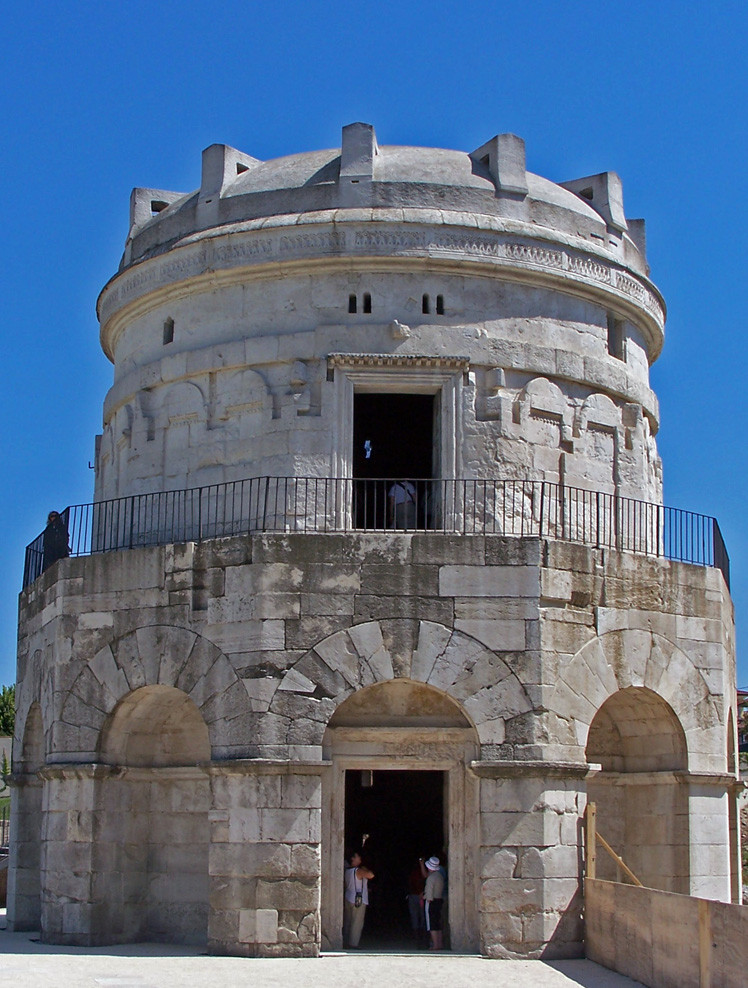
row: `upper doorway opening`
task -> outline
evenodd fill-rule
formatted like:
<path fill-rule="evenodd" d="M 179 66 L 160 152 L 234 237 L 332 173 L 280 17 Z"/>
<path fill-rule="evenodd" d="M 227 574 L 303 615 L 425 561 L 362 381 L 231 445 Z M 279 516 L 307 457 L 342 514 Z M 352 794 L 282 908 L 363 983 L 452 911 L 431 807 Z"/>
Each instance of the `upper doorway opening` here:
<path fill-rule="evenodd" d="M 416 393 L 358 393 L 354 394 L 353 457 L 354 516 L 356 528 L 418 528 L 431 527 L 427 517 L 432 484 L 424 483 L 440 476 L 440 451 L 441 439 L 439 395 Z M 404 486 L 397 481 L 408 481 Z"/>

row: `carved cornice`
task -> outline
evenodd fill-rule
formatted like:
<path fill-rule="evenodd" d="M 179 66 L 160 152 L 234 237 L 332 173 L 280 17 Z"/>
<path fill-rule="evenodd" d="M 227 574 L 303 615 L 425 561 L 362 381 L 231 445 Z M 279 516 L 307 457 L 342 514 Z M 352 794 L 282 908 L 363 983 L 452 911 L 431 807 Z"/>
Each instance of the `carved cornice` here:
<path fill-rule="evenodd" d="M 699 773 L 686 770 L 675 770 L 667 769 L 662 771 L 626 772 L 599 771 L 592 773 L 596 785 L 620 786 L 633 785 L 686 785 L 711 786 L 721 789 L 729 789 L 737 792 L 746 788 L 746 784 L 736 779 L 734 775 L 719 773 Z"/>
<path fill-rule="evenodd" d="M 529 777 L 566 778 L 586 779 L 590 774 L 590 765 L 583 763 L 531 760 L 503 760 L 499 761 L 477 760 L 471 762 L 469 766 L 474 775 L 483 778 L 506 778 Z"/>
<path fill-rule="evenodd" d="M 141 262 L 115 276 L 102 291 L 98 305 L 103 345 L 109 354 L 122 324 L 117 315 L 129 311 L 128 319 L 173 295 L 177 285 L 179 296 L 242 282 L 255 277 L 272 277 L 274 265 L 279 272 L 336 269 L 344 258 L 346 265 L 361 263 L 366 270 L 381 270 L 418 264 L 464 274 L 494 275 L 509 280 L 545 283 L 574 294 L 613 297 L 649 335 L 653 360 L 661 347 L 665 313 L 664 302 L 652 283 L 609 257 L 603 256 L 582 240 L 559 243 L 551 239 L 553 232 L 521 228 L 514 232 L 417 223 L 341 222 L 303 229 L 303 226 L 228 231 L 224 228 L 198 239 L 191 238 L 164 254 Z"/>

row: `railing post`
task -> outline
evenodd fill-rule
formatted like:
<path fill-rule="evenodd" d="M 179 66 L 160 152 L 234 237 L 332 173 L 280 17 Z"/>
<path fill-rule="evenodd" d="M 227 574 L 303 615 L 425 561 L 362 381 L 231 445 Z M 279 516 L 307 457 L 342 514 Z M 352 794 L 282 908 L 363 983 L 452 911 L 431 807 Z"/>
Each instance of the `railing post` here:
<path fill-rule="evenodd" d="M 541 482 L 540 501 L 539 524 L 539 537 L 543 538 L 543 526 L 545 510 L 545 500 L 546 494 L 545 490 L 546 486 L 545 481 Z"/>
<path fill-rule="evenodd" d="M 561 531 L 560 535 L 562 540 L 567 540 L 566 506 L 567 501 L 566 496 L 566 486 L 564 482 L 558 486 L 559 497 L 559 501 L 561 516 Z"/>
<path fill-rule="evenodd" d="M 587 804 L 585 812 L 585 827 L 586 845 L 585 872 L 586 878 L 595 880 L 596 876 L 596 804 L 593 802 Z"/>
<path fill-rule="evenodd" d="M 135 494 L 129 498 L 129 509 L 130 513 L 129 526 L 129 531 L 128 544 L 131 549 L 133 545 L 134 521 L 134 502 Z"/>

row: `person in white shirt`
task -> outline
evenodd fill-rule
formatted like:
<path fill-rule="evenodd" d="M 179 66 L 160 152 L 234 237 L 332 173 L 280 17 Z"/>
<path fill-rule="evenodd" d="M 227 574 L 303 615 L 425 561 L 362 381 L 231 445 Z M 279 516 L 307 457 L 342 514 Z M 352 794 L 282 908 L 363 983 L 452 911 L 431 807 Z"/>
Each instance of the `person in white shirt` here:
<path fill-rule="evenodd" d="M 343 937 L 344 945 L 354 949 L 358 948 L 364 924 L 364 920 L 368 901 L 368 882 L 374 878 L 374 873 L 368 868 L 363 865 L 360 851 L 355 851 L 350 857 L 350 866 L 345 868 L 344 877 L 344 914 Z"/>
<path fill-rule="evenodd" d="M 416 525 L 416 517 L 417 493 L 414 484 L 409 480 L 395 481 L 388 491 L 389 526 L 396 529 L 414 529 Z"/>

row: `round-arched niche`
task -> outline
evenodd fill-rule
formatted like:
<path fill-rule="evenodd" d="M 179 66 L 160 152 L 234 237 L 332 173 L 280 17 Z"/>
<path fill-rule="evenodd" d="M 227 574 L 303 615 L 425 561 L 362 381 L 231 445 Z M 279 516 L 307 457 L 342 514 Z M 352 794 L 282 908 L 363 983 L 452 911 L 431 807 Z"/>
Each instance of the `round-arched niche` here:
<path fill-rule="evenodd" d="M 596 805 L 597 828 L 602 836 L 617 852 L 646 887 L 687 894 L 689 877 L 688 789 L 684 782 L 688 761 L 685 732 L 674 710 L 661 696 L 646 687 L 627 687 L 612 694 L 599 708 L 590 726 L 586 749 L 586 761 L 600 768 L 590 776 L 587 786 L 588 801 Z M 597 877 L 616 881 L 616 865 L 607 855 L 599 855 Z"/>
<path fill-rule="evenodd" d="M 122 699 L 109 716 L 102 730 L 100 745 L 100 760 L 104 764 L 132 767 L 164 767 L 191 766 L 210 760 L 211 752 L 208 729 L 196 705 L 189 696 L 177 688 L 161 685 L 151 685 L 134 690 Z"/>
<path fill-rule="evenodd" d="M 333 729 L 340 727 L 445 728 L 472 729 L 473 725 L 460 704 L 445 693 L 424 683 L 405 679 L 399 679 L 375 684 L 358 691 L 344 701 L 335 711 L 328 724 L 328 728 Z"/>

